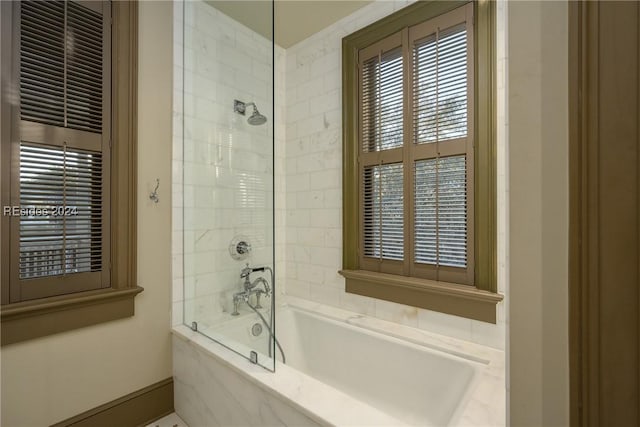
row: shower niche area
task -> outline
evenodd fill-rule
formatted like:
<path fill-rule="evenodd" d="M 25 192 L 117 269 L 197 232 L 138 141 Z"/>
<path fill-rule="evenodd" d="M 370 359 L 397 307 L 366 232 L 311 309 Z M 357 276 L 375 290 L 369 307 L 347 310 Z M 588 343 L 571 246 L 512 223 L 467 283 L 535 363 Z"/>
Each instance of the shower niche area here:
<path fill-rule="evenodd" d="M 175 263 L 179 266 L 174 276 L 182 286 L 182 295 L 174 296 L 174 324 L 180 322 L 268 370 L 275 370 L 275 293 L 274 190 L 274 56 L 272 2 L 184 1 L 175 5 L 174 147 L 174 171 L 174 229 L 182 242 L 174 252 Z M 176 303 L 181 305 L 182 319 L 177 318 Z"/>

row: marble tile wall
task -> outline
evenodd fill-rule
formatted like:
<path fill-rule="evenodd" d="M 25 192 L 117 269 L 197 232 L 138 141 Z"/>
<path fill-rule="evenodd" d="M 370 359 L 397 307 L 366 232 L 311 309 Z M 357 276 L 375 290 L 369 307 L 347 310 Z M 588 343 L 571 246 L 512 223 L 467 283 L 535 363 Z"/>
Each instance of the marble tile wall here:
<path fill-rule="evenodd" d="M 384 1 L 374 2 L 286 50 L 276 47 L 275 112 L 275 232 L 277 291 L 398 323 L 504 349 L 506 321 L 503 301 L 498 307 L 498 324 L 494 325 L 393 303 L 345 293 L 344 281 L 337 272 L 341 266 L 342 246 L 341 211 L 342 207 L 341 170 L 341 38 L 409 4 L 412 0 Z M 248 234 L 246 224 L 236 222 L 238 218 L 232 184 L 216 192 L 197 183 L 213 179 L 212 171 L 220 171 L 222 180 L 229 179 L 225 166 L 249 167 L 245 173 L 257 173 L 264 184 L 269 168 L 250 169 L 263 163 L 270 134 L 248 127 L 242 117 L 233 115 L 226 98 L 254 97 L 264 114 L 271 117 L 270 103 L 260 98 L 267 95 L 260 87 L 237 85 L 255 74 L 263 74 L 265 62 L 260 60 L 260 50 L 252 48 L 256 34 L 200 2 L 188 2 L 186 21 L 186 50 L 182 46 L 182 6 L 176 6 L 176 36 L 174 181 L 174 324 L 181 323 L 183 294 L 192 304 L 188 311 L 202 317 L 214 315 L 228 308 L 219 296 L 237 284 L 237 274 L 242 264 L 230 260 L 226 247 L 234 233 Z M 498 288 L 507 300 L 505 239 L 508 222 L 505 208 L 508 192 L 505 181 L 506 119 L 504 111 L 506 55 L 504 25 L 498 20 L 498 156 Z M 229 135 L 234 137 L 234 147 L 245 152 L 247 161 L 224 158 L 228 151 L 222 151 L 222 164 L 211 166 L 220 160 L 220 149 Z M 186 70 L 184 106 L 182 103 L 183 69 Z M 222 81 L 208 80 L 217 70 Z M 183 111 L 186 147 L 182 147 Z M 191 224 L 184 231 L 184 245 L 181 238 L 183 223 Z M 218 30 L 212 29 L 211 22 L 221 20 Z M 204 76 L 192 71 L 206 69 Z M 215 206 L 214 198 L 226 202 Z M 261 217 L 261 228 L 269 222 Z M 498 15 L 504 9 L 498 1 Z M 188 261 L 182 266 L 183 253 Z M 182 183 L 183 166 L 186 172 Z"/>
<path fill-rule="evenodd" d="M 505 327 L 504 302 L 498 306 L 498 324 L 494 325 L 431 311 L 346 293 L 343 279 L 337 272 L 341 267 L 342 245 L 341 212 L 342 207 L 341 158 L 341 38 L 407 5 L 410 1 L 376 1 L 288 49 L 286 57 L 286 218 L 285 289 L 288 294 L 387 320 L 502 349 L 505 344 Z M 499 241 L 504 242 L 506 218 L 505 214 L 504 159 L 504 132 L 499 132 L 498 198 L 499 208 Z M 498 248 L 499 260 L 499 291 L 505 293 L 505 251 L 502 242 Z M 503 79 L 504 49 L 500 50 L 498 78 Z M 502 80 L 498 81 L 499 98 L 504 99 L 504 85 Z M 503 112 L 500 118 L 502 126 L 505 122 Z"/>
<path fill-rule="evenodd" d="M 273 107 L 272 66 L 272 42 L 201 1 L 175 2 L 174 97 L 174 243 L 173 247 L 174 263 L 174 324 L 180 323 L 182 316 L 187 324 L 194 320 L 208 325 L 231 311 L 231 295 L 240 288 L 239 272 L 246 262 L 256 265 L 273 265 L 273 176 L 283 170 L 281 156 L 274 162 L 272 139 L 276 120 L 275 130 L 280 144 L 284 141 L 284 106 Z M 246 118 L 233 111 L 233 99 L 255 103 L 268 120 L 264 126 L 250 126 Z M 252 246 L 252 255 L 245 262 L 231 259 L 228 248 L 233 238 L 240 235 L 246 237 Z M 281 94 L 275 98 L 284 102 L 284 69 L 276 74 L 276 85 Z M 284 233 L 276 238 L 278 254 L 283 254 Z M 276 53 L 279 63 L 284 64 L 284 51 L 280 48 Z M 279 216 L 284 215 L 284 200 L 279 200 Z"/>

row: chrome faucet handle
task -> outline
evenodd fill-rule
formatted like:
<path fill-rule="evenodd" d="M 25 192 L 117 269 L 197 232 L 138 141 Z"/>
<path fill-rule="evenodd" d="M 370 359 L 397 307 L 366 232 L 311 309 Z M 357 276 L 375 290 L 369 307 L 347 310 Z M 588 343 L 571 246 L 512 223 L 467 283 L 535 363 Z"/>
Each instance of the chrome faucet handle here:
<path fill-rule="evenodd" d="M 252 272 L 253 270 L 254 269 L 250 268 L 248 263 L 246 263 L 246 265 L 241 271 L 240 278 L 248 278 Z"/>

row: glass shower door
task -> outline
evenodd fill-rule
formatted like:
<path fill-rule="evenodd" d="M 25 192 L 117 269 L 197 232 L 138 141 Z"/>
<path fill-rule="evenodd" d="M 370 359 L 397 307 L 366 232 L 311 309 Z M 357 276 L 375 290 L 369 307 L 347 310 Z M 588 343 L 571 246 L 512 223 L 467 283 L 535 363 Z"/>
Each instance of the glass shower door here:
<path fill-rule="evenodd" d="M 184 318 L 185 324 L 254 362 L 270 370 L 275 370 L 275 345 L 271 335 L 274 325 L 274 192 L 273 5 L 271 1 L 245 2 L 213 1 L 184 1 L 183 66 L 183 85 L 181 93 L 183 104 L 183 143 L 184 299 Z"/>

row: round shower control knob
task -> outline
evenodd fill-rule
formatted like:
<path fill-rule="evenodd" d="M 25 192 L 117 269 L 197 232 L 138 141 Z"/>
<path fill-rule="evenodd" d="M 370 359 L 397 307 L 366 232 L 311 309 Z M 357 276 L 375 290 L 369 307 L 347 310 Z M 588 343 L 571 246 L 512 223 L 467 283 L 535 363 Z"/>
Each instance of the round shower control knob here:
<path fill-rule="evenodd" d="M 237 235 L 231 240 L 229 247 L 229 252 L 231 256 L 234 260 L 244 260 L 248 258 L 251 252 L 251 245 L 247 236 Z"/>
<path fill-rule="evenodd" d="M 236 250 L 238 254 L 242 255 L 247 254 L 250 252 L 250 246 L 247 242 L 243 241 L 240 241 L 236 246 Z"/>

